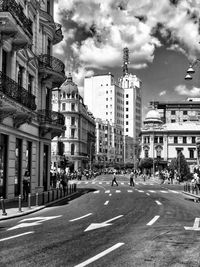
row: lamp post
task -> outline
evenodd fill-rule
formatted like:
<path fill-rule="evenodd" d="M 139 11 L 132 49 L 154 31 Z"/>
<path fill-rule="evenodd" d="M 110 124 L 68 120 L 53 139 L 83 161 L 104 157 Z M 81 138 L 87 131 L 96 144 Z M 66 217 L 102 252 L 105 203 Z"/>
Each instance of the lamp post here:
<path fill-rule="evenodd" d="M 187 69 L 187 73 L 185 77 L 185 80 L 192 80 L 193 76 L 192 78 L 192 74 L 196 73 L 195 72 L 194 68 L 192 68 L 200 62 L 200 59 L 197 59 L 193 62 L 195 63 L 190 64 L 189 68 Z"/>

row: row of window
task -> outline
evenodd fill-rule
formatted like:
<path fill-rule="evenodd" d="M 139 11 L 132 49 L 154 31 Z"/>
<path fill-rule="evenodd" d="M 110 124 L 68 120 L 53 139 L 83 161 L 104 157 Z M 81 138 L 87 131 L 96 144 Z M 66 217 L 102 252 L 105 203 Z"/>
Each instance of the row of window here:
<path fill-rule="evenodd" d="M 195 157 L 194 158 L 194 153 L 195 149 L 193 149 L 189 148 L 189 159 L 194 159 Z M 156 149 L 156 154 L 155 158 L 160 159 L 161 159 L 161 151 L 159 148 L 157 151 Z M 149 151 L 150 150 L 146 149 L 144 151 L 144 155 L 147 159 L 149 156 Z M 177 157 L 178 155 L 181 151 L 182 150 L 177 149 Z"/>
<path fill-rule="evenodd" d="M 176 115 L 176 110 L 171 110 L 171 115 Z M 183 110 L 183 115 L 188 115 L 188 111 L 187 110 Z M 180 113 L 180 112 L 179 111 L 179 113 Z"/>
<path fill-rule="evenodd" d="M 76 111 L 75 108 L 75 103 L 71 103 L 71 111 Z M 66 103 L 62 103 L 62 111 L 66 111 Z"/>
<path fill-rule="evenodd" d="M 154 139 L 154 143 L 163 143 L 163 138 L 162 136 L 158 137 L 160 136 L 155 136 Z M 150 143 L 150 138 L 151 137 L 148 136 L 144 137 L 144 143 Z M 182 142 L 183 144 L 187 144 L 187 137 L 185 136 L 182 137 Z M 173 143 L 177 144 L 178 142 L 178 138 L 179 137 L 175 136 L 173 138 Z M 196 137 L 193 136 L 191 139 L 192 143 L 195 144 L 196 142 Z"/>

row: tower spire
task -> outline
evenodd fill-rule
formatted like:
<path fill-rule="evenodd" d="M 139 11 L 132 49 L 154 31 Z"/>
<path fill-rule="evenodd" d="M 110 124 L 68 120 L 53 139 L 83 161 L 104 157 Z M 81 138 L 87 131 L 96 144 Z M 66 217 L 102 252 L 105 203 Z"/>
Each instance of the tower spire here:
<path fill-rule="evenodd" d="M 129 50 L 126 46 L 123 50 L 123 76 L 125 76 L 128 72 L 129 57 Z"/>

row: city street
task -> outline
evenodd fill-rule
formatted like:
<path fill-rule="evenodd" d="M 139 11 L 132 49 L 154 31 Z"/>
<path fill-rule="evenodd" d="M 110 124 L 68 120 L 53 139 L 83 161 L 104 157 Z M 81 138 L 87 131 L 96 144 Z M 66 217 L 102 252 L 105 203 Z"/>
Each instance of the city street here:
<path fill-rule="evenodd" d="M 161 185 L 155 180 L 142 181 L 138 179 L 134 188 L 129 186 L 129 179 L 122 175 L 117 175 L 118 186 L 111 186 L 112 175 L 102 175 L 90 180 L 78 181 L 78 187 L 90 189 L 88 193 L 68 202 L 62 201 L 53 206 L 27 216 L 0 222 L 0 258 L 1 266 L 74 266 L 125 266 L 200 266 L 199 248 L 200 236 L 199 220 L 200 204 L 188 199 L 181 193 L 183 185 Z"/>

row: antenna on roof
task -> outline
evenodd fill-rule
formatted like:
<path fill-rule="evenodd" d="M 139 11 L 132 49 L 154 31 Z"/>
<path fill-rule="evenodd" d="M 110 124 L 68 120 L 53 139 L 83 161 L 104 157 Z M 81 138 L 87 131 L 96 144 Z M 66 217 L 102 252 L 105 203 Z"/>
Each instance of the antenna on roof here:
<path fill-rule="evenodd" d="M 129 50 L 126 46 L 123 50 L 123 75 L 124 77 L 127 73 L 128 75 L 128 71 L 129 57 Z"/>

